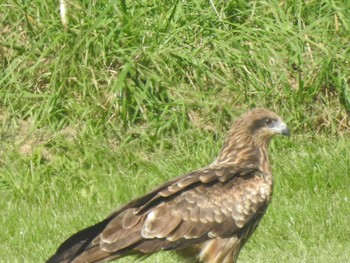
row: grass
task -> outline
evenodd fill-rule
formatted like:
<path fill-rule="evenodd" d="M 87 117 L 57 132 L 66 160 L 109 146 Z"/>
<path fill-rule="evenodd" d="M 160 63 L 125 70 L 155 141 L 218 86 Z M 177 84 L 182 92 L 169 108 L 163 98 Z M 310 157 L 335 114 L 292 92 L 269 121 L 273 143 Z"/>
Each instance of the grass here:
<path fill-rule="evenodd" d="M 349 123 L 350 101 L 350 46 L 350 7 L 348 1 L 216 1 L 159 1 L 143 0 L 136 3 L 123 1 L 66 1 L 68 23 L 66 28 L 61 24 L 58 2 L 5 0 L 0 3 L 0 8 L 8 10 L 0 16 L 1 33 L 0 60 L 0 133 L 1 137 L 0 186 L 1 199 L 0 262 L 40 262 L 47 258 L 68 235 L 103 218 L 121 204 L 144 193 L 165 180 L 208 164 L 215 158 L 230 125 L 239 114 L 254 106 L 264 106 L 278 112 L 293 130 L 293 137 L 289 140 L 279 138 L 274 141 L 270 151 L 276 185 L 273 202 L 260 226 L 241 254 L 240 262 L 346 262 L 350 257 L 349 227 L 348 218 L 350 207 L 348 194 L 350 157 Z M 150 257 L 146 262 L 178 262 L 174 255 L 167 253 Z"/>

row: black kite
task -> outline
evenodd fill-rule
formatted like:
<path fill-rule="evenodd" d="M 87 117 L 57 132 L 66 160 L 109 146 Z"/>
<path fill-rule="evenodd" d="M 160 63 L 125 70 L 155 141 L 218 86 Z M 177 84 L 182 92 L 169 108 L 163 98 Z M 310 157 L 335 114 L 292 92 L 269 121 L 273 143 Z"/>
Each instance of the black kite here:
<path fill-rule="evenodd" d="M 214 162 L 206 167 L 169 181 L 145 195 L 128 203 L 117 210 L 104 220 L 73 235 L 62 244 L 47 263 L 70 262 L 74 263 L 97 262 L 104 262 L 129 255 L 135 254 L 143 256 L 163 250 L 173 250 L 185 257 L 191 257 L 194 262 L 219 263 L 231 263 L 236 261 L 241 249 L 257 227 L 268 206 L 271 199 L 273 188 L 273 179 L 269 162 L 267 150 L 270 139 L 277 134 L 289 135 L 290 131 L 278 115 L 266 109 L 256 108 L 242 115 L 233 125 L 229 132 L 220 154 Z"/>

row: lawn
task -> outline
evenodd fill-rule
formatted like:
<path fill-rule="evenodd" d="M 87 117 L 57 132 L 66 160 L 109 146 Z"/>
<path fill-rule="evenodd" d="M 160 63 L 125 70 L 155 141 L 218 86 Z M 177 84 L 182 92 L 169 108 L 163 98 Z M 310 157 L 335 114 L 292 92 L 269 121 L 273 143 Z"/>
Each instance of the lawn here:
<path fill-rule="evenodd" d="M 281 115 L 293 132 L 290 138 L 275 137 L 269 150 L 275 180 L 274 199 L 258 229 L 242 251 L 238 262 L 330 262 L 341 263 L 350 261 L 350 197 L 349 193 L 350 177 L 350 1 L 344 1 L 176 1 L 65 1 L 67 24 L 62 23 L 58 1 L 24 1 L 2 0 L 0 6 L 3 11 L 0 16 L 0 132 L 1 138 L 0 157 L 0 225 L 0 262 L 42 262 L 53 253 L 61 242 L 71 234 L 102 219 L 121 204 L 146 192 L 166 180 L 204 166 L 213 161 L 221 148 L 226 132 L 238 115 L 255 106 L 267 107 Z M 148 258 L 144 262 L 180 262 L 173 253 L 161 253 Z M 119 262 L 131 262 L 129 257 Z"/>

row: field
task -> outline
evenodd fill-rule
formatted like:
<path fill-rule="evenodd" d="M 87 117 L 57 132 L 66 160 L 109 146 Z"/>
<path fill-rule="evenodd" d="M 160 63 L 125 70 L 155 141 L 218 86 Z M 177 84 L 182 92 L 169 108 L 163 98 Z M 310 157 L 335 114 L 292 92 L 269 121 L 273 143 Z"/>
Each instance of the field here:
<path fill-rule="evenodd" d="M 228 129 L 237 116 L 255 106 L 267 107 L 281 115 L 293 132 L 290 138 L 275 137 L 269 150 L 275 181 L 274 199 L 258 229 L 242 251 L 238 262 L 350 262 L 350 194 L 350 1 L 199 1 L 105 1 L 63 1 L 67 14 L 61 15 L 58 1 L 24 1 L 2 0 L 0 18 L 0 133 L 1 137 L 0 148 L 0 262 L 42 262 L 54 253 L 60 243 L 71 234 L 102 219 L 120 205 L 169 179 L 209 164 L 219 152 Z M 180 262 L 173 253 L 160 253 L 149 258 L 144 262 Z M 134 262 L 132 257 L 117 262 Z"/>

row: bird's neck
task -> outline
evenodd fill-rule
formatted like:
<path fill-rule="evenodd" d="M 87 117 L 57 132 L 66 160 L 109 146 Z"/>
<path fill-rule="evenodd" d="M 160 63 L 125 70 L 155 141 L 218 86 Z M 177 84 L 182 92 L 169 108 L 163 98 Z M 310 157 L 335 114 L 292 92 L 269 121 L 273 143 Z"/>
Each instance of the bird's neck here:
<path fill-rule="evenodd" d="M 261 144 L 257 144 L 252 140 L 238 141 L 240 140 L 234 141 L 235 140 L 226 141 L 219 155 L 212 165 L 238 165 L 246 167 L 256 167 L 263 172 L 269 174 L 271 173 L 271 169 L 268 157 L 267 149 L 268 147 L 268 142 Z"/>

